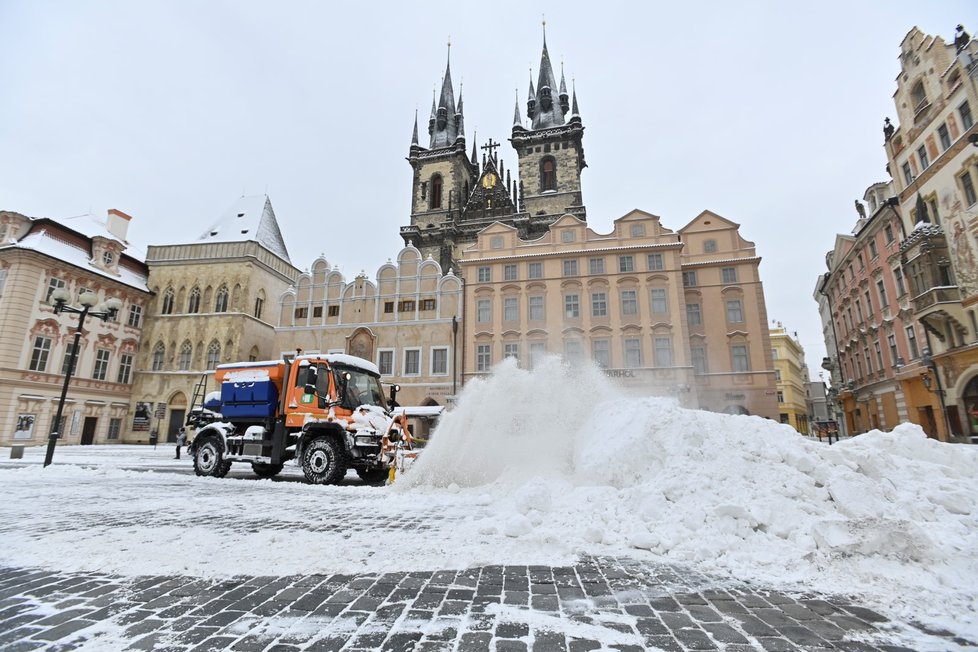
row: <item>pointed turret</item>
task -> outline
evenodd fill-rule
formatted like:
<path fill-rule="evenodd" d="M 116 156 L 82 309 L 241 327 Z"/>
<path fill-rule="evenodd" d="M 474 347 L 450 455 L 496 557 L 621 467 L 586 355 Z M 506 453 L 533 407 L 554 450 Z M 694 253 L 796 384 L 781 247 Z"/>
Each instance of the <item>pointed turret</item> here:
<path fill-rule="evenodd" d="M 415 147 L 419 145 L 418 124 L 418 115 L 416 110 L 412 137 L 411 146 Z"/>
<path fill-rule="evenodd" d="M 527 115 L 531 120 L 534 118 L 536 109 L 536 91 L 535 93 L 532 77 L 532 70 L 531 68 L 528 94 L 527 107 Z"/>
<path fill-rule="evenodd" d="M 561 63 L 561 77 L 559 91 L 559 98 L 560 104 L 563 114 L 567 114 L 570 108 L 568 102 L 568 95 L 566 87 L 563 67 L 563 63 Z"/>
<path fill-rule="evenodd" d="M 430 114 L 428 131 L 430 136 L 432 136 L 434 131 L 436 120 L 436 107 L 435 94 L 435 90 L 433 87 L 432 92 L 432 99 L 431 112 Z"/>
<path fill-rule="evenodd" d="M 464 139 L 464 124 L 463 101 L 461 86 L 460 87 L 460 91 L 457 111 L 455 115 L 456 131 L 456 140 L 460 139 Z"/>
<path fill-rule="evenodd" d="M 572 83 L 573 88 L 572 93 L 571 115 L 570 122 L 581 123 L 581 118 L 578 107 L 578 103 L 576 95 L 576 83 Z"/>
<path fill-rule="evenodd" d="M 514 118 L 513 127 L 522 127 L 520 111 L 518 97 L 518 91 L 516 94 L 516 100 L 514 112 Z"/>
<path fill-rule="evenodd" d="M 477 135 L 474 131 L 473 137 L 473 141 L 471 159 L 471 163 L 474 167 L 478 165 L 477 149 L 476 147 L 477 139 Z"/>

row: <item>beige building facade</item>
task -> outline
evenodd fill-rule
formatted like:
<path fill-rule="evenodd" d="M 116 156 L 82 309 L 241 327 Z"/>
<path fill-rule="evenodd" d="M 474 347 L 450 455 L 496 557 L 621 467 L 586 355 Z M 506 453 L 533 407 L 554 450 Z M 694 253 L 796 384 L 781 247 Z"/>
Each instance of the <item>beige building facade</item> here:
<path fill-rule="evenodd" d="M 599 234 L 574 215 L 565 215 L 550 226 L 546 234 L 529 242 L 521 239 L 516 228 L 497 223 L 482 231 L 474 244 L 466 248 L 461 262 L 465 283 L 465 341 L 463 378 L 487 374 L 506 357 L 515 357 L 522 366 L 531 367 L 546 355 L 560 355 L 570 364 L 594 363 L 632 393 L 676 396 L 683 405 L 723 412 L 777 417 L 777 408 L 764 302 L 753 245 L 739 237 L 737 225 L 706 211 L 678 232 L 663 227 L 657 216 L 636 210 L 615 221 L 611 234 Z"/>
<path fill-rule="evenodd" d="M 462 335 L 462 281 L 450 270 L 443 274 L 440 264 L 430 256 L 423 259 L 421 251 L 410 244 L 400 251 L 395 261 L 389 261 L 379 268 L 374 281 L 362 273 L 349 282 L 322 257 L 313 262 L 311 272 L 300 275 L 295 286 L 289 288 L 278 297 L 278 324 L 275 340 L 280 354 L 293 353 L 299 348 L 305 353 L 345 353 L 373 361 L 378 367 L 385 387 L 396 383 L 400 388 L 396 401 L 403 405 L 447 405 L 460 383 L 458 343 Z"/>
<path fill-rule="evenodd" d="M 62 288 L 70 294 L 69 306 L 81 308 L 77 298 L 85 291 L 94 293 L 98 300 L 95 310 L 113 297 L 123 304 L 114 320 L 104 321 L 86 314 L 82 327 L 78 350 L 64 405 L 60 442 L 68 445 L 121 442 L 131 414 L 130 397 L 150 292 L 147 286 L 147 269 L 140 255 L 130 252 L 126 238 L 130 216 L 113 209 L 104 221 L 86 215 L 66 220 L 27 217 L 13 212 L 0 212 L 0 409 L 0 446 L 34 446 L 46 444 L 54 423 L 80 315 L 67 312 L 55 314 L 51 293 Z"/>
<path fill-rule="evenodd" d="M 266 196 L 239 198 L 218 221 L 193 242 L 148 247 L 149 285 L 154 294 L 137 360 L 132 399 L 133 418 L 126 431 L 126 442 L 145 442 L 155 430 L 161 441 L 174 441 L 196 394 L 198 401 L 205 391 L 214 391 L 213 370 L 219 363 L 278 358 L 279 352 L 275 345 L 275 300 L 294 282 L 300 272 L 291 264 L 270 202 Z"/>
<path fill-rule="evenodd" d="M 790 425 L 802 434 L 811 434 L 809 419 L 809 389 L 810 383 L 804 357 L 804 350 L 797 338 L 797 333 L 793 336 L 779 323 L 776 328 L 770 329 L 773 362 L 775 371 L 780 422 Z"/>

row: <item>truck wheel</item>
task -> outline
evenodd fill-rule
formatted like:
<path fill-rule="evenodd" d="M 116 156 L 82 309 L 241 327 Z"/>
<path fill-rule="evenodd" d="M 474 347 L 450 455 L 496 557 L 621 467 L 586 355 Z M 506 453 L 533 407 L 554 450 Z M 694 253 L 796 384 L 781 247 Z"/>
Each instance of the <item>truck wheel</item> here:
<path fill-rule="evenodd" d="M 302 467 L 306 480 L 313 484 L 339 484 L 344 478 L 347 468 L 345 451 L 336 439 L 329 437 L 314 439 L 305 449 L 302 460 Z"/>
<path fill-rule="evenodd" d="M 371 485 L 383 485 L 389 476 L 389 469 L 366 469 L 358 468 L 356 471 L 361 480 L 366 484 Z"/>
<path fill-rule="evenodd" d="M 278 464 L 271 464 L 255 462 L 252 465 L 253 472 L 260 478 L 272 478 L 281 472 L 284 465 L 280 463 Z"/>
<path fill-rule="evenodd" d="M 209 436 L 196 447 L 194 458 L 194 466 L 195 474 L 199 476 L 210 476 L 222 478 L 230 471 L 231 462 L 224 460 L 224 452 L 223 445 L 217 437 Z"/>

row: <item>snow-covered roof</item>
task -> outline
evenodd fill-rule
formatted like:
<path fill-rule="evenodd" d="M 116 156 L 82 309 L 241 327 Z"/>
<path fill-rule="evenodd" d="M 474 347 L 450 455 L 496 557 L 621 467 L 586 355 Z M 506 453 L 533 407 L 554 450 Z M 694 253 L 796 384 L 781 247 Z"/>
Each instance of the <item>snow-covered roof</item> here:
<path fill-rule="evenodd" d="M 234 242 L 255 241 L 291 264 L 287 249 L 269 199 L 267 195 L 242 196 L 213 224 L 200 235 L 195 242 Z"/>
<path fill-rule="evenodd" d="M 118 266 L 118 275 L 114 274 L 94 265 L 91 259 L 91 254 L 89 250 L 67 242 L 57 237 L 55 233 L 43 228 L 30 233 L 19 241 L 0 244 L 0 250 L 23 249 L 35 251 L 87 271 L 93 274 L 105 277 L 148 293 L 147 276 L 127 268 L 122 265 Z M 112 237 L 110 233 L 107 237 Z"/>

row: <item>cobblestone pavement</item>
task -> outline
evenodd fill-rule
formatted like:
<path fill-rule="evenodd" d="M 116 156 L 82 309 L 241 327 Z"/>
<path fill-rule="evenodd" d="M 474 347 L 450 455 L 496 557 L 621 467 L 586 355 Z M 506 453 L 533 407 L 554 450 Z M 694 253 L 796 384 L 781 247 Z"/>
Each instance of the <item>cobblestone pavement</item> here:
<path fill-rule="evenodd" d="M 884 616 L 839 597 L 771 592 L 706 576 L 684 569 L 621 558 L 589 557 L 570 567 L 492 566 L 455 571 L 279 577 L 243 577 L 217 581 L 175 576 L 133 578 L 15 568 L 0 568 L 0 650 L 32 650 L 291 651 L 402 650 L 508 651 L 663 650 L 781 651 L 828 650 L 876 651 L 974 649 L 978 644 L 917 625 L 890 622 Z"/>

